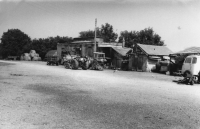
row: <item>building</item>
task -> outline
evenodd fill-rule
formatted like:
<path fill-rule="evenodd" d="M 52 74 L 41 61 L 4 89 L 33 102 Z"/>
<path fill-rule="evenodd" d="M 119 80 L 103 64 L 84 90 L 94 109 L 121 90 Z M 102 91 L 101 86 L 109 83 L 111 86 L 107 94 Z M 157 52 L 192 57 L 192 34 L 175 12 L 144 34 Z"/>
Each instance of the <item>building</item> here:
<path fill-rule="evenodd" d="M 77 55 L 84 56 L 93 57 L 94 47 L 94 39 L 93 37 L 91 38 L 75 38 L 74 37 L 73 42 L 69 43 L 59 43 L 58 42 L 57 47 L 58 59 L 59 57 L 60 61 L 65 54 Z M 104 41 L 100 38 L 96 38 L 96 42 L 97 44 L 101 42 L 102 42 Z"/>
<path fill-rule="evenodd" d="M 99 37 L 97 38 L 96 39 L 96 51 L 105 53 L 105 56 L 107 60 L 107 65 L 116 68 L 120 68 L 122 67 L 122 63 L 126 55 L 126 53 L 131 49 L 129 48 L 122 47 L 124 43 L 113 42 L 107 43 L 103 42 L 103 39 Z M 84 56 L 93 57 L 94 47 L 94 38 L 93 37 L 89 38 L 74 38 L 72 43 L 58 43 L 57 46 L 57 53 L 60 60 L 61 60 L 64 55 L 67 54 Z"/>
<path fill-rule="evenodd" d="M 107 65 L 111 67 L 112 68 L 116 67 L 115 68 L 119 67 L 115 64 L 117 62 L 113 60 L 116 60 L 117 56 L 117 53 L 115 53 L 116 51 L 115 52 L 113 48 L 122 48 L 122 43 L 112 42 L 108 43 L 102 42 L 98 44 L 98 46 L 97 50 L 100 52 L 101 52 L 105 53 L 105 56 L 107 60 Z"/>
<path fill-rule="evenodd" d="M 131 51 L 128 52 L 129 58 L 129 70 L 144 71 L 150 71 L 155 65 L 159 60 L 162 60 L 170 57 L 168 56 L 173 52 L 168 48 L 165 46 L 146 45 L 145 45 L 137 43 L 134 47 L 133 47 Z"/>
<path fill-rule="evenodd" d="M 112 50 L 111 54 L 112 52 L 111 59 L 112 65 L 115 69 L 116 68 L 124 70 L 128 70 L 128 62 L 127 51 L 128 53 L 131 49 L 132 48 L 118 47 L 114 47 L 113 45 Z"/>

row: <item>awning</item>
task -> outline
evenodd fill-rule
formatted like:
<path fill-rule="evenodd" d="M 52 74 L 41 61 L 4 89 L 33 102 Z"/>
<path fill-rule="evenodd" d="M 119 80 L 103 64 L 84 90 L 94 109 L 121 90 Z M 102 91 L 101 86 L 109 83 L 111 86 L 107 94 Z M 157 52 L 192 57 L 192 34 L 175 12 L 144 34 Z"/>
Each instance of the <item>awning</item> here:
<path fill-rule="evenodd" d="M 171 58 L 168 56 L 163 56 L 163 59 L 168 60 Z"/>
<path fill-rule="evenodd" d="M 158 56 L 149 56 L 150 59 L 155 60 L 159 60 L 162 59 Z"/>

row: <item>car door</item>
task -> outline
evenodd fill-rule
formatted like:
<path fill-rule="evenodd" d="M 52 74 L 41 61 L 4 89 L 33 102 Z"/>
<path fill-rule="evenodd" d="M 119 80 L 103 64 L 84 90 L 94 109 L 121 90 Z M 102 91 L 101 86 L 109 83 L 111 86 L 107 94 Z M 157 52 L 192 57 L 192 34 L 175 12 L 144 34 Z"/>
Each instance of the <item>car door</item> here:
<path fill-rule="evenodd" d="M 197 57 L 193 57 L 192 60 L 191 67 L 191 71 L 193 75 L 198 75 L 199 69 L 200 66 L 196 63 L 199 63 L 197 61 Z"/>

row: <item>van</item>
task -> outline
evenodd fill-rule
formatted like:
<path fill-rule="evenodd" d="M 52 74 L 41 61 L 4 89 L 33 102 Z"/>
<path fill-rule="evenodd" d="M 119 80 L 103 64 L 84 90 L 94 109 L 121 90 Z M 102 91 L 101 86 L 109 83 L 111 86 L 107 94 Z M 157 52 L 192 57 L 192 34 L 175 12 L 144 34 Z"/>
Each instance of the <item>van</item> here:
<path fill-rule="evenodd" d="M 196 75 L 197 76 L 199 74 L 200 70 L 200 55 L 190 55 L 192 56 L 187 56 L 184 61 L 181 72 L 184 76 L 185 74 L 185 73 L 189 71 L 192 75 Z"/>

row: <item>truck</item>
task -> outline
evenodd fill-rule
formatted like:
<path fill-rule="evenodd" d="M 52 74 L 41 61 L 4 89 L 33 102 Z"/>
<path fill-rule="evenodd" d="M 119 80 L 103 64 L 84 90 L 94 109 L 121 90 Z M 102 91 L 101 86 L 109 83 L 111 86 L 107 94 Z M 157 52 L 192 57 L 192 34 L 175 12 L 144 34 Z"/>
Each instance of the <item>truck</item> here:
<path fill-rule="evenodd" d="M 192 74 L 194 76 L 198 76 L 200 72 L 200 55 L 189 55 L 191 56 L 187 56 L 184 61 L 182 67 L 181 72 L 183 76 L 186 76 L 186 72 L 187 74 L 188 72 Z"/>
<path fill-rule="evenodd" d="M 59 60 L 57 56 L 49 56 L 45 59 L 47 59 L 47 65 L 54 65 L 58 66 L 59 64 Z"/>

